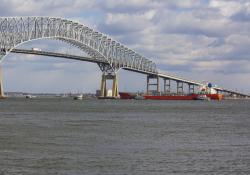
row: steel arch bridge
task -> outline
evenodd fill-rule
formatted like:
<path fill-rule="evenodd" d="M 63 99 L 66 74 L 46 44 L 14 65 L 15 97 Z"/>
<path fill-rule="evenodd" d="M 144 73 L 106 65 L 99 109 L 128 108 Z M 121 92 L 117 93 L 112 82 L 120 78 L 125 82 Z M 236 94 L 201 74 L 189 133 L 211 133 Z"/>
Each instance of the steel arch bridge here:
<path fill-rule="evenodd" d="M 32 40 L 45 38 L 54 39 L 60 40 L 75 46 L 88 54 L 92 59 L 96 59 L 105 61 L 109 63 L 109 66 L 104 68 L 110 71 L 115 73 L 121 68 L 128 68 L 138 70 L 142 70 L 148 73 L 157 74 L 156 64 L 151 61 L 145 57 L 128 48 L 122 44 L 95 30 L 90 28 L 83 24 L 69 20 L 60 18 L 44 17 L 0 17 L 0 41 L 1 55 L 5 55 L 18 45 Z M 103 65 L 99 67 L 103 69 Z"/>
<path fill-rule="evenodd" d="M 2 61 L 4 56 L 11 52 L 14 48 L 23 43 L 34 40 L 41 39 L 53 39 L 62 41 L 70 44 L 80 49 L 89 55 L 94 60 L 101 60 L 97 63 L 103 73 L 101 87 L 101 95 L 106 97 L 106 79 L 113 79 L 113 90 L 112 97 L 118 97 L 118 84 L 116 74 L 121 68 L 144 72 L 148 74 L 157 75 L 156 64 L 145 57 L 120 43 L 101 33 L 83 24 L 74 21 L 61 18 L 47 17 L 0 17 L 0 62 Z"/>

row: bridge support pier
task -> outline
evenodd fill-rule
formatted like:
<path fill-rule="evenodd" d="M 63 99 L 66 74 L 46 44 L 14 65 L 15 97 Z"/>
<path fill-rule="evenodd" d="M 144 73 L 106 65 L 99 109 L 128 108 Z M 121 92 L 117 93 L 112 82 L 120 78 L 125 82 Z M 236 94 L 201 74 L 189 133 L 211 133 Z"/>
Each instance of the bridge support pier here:
<path fill-rule="evenodd" d="M 165 94 L 169 94 L 171 90 L 171 80 L 169 79 L 164 79 L 164 92 Z"/>
<path fill-rule="evenodd" d="M 194 93 L 195 89 L 195 85 L 193 84 L 188 84 L 189 88 L 189 94 Z"/>
<path fill-rule="evenodd" d="M 148 75 L 147 78 L 147 94 L 150 95 L 150 91 L 154 91 L 158 94 L 160 93 L 159 82 L 159 76 L 155 75 Z M 156 87 L 156 89 L 150 89 L 151 86 Z M 151 81 L 153 80 L 154 82 Z"/>
<path fill-rule="evenodd" d="M 117 76 L 116 74 L 112 75 L 113 74 L 107 74 L 103 73 L 101 83 L 101 97 L 105 98 L 107 97 L 118 98 L 118 81 Z M 112 86 L 112 95 L 110 96 L 111 95 L 107 93 L 107 80 L 111 80 L 113 81 Z"/>
<path fill-rule="evenodd" d="M 184 92 L 183 86 L 183 82 L 179 81 L 177 81 L 177 94 L 183 94 Z"/>
<path fill-rule="evenodd" d="M 118 80 L 117 75 L 113 70 L 110 65 L 104 64 L 98 64 L 103 73 L 102 76 L 101 82 L 100 97 L 103 98 L 117 98 L 119 97 L 118 90 Z M 107 80 L 112 80 L 112 94 L 108 94 L 107 89 Z"/>

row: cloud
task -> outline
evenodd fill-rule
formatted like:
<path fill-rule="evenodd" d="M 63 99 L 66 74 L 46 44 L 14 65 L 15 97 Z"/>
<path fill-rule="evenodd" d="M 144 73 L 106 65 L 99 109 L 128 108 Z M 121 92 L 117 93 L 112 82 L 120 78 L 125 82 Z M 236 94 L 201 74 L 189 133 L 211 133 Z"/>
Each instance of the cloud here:
<path fill-rule="evenodd" d="M 131 14 L 132 13 L 143 12 L 143 11 L 151 9 L 151 8 L 156 6 L 160 3 L 157 1 L 153 0 L 108 0 L 104 1 L 100 0 L 96 2 L 96 7 L 103 11 L 107 12 L 108 13 L 127 13 Z"/>
<path fill-rule="evenodd" d="M 24 0 L 26 1 L 20 0 L 1 0 L 1 5 L 0 9 L 1 11 L 1 15 L 7 16 L 10 15 L 18 16 L 19 15 L 30 15 L 35 16 L 39 15 L 48 16 L 64 16 L 76 14 L 82 11 L 83 10 L 90 9 L 94 7 L 94 1 L 78 0 L 66 1 L 68 0 L 45 0 L 47 1 L 39 0 Z"/>
<path fill-rule="evenodd" d="M 126 14 L 121 13 L 117 14 L 108 13 L 106 16 L 105 22 L 100 24 L 99 27 L 100 30 L 113 35 L 125 35 L 128 33 L 140 32 L 141 31 L 145 29 L 145 26 L 149 26 L 151 25 L 150 22 L 153 18 L 156 12 L 153 10 L 151 10 L 146 12 L 137 14 L 130 14 L 124 13 Z"/>
<path fill-rule="evenodd" d="M 244 4 L 243 5 L 240 1 L 236 2 L 238 1 L 229 1 L 215 0 L 211 0 L 209 6 L 213 8 L 217 8 L 223 16 L 228 17 L 229 17 L 235 14 L 241 10 L 243 8 Z"/>

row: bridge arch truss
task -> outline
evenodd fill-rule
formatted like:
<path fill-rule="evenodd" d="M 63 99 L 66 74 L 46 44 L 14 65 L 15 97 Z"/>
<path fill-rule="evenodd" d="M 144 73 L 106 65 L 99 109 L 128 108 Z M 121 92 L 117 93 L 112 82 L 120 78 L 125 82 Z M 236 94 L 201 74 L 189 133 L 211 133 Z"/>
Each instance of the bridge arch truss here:
<path fill-rule="evenodd" d="M 12 49 L 21 44 L 25 42 L 37 39 L 41 39 L 45 38 L 61 40 L 62 41 L 70 44 L 80 49 L 89 55 L 91 58 L 105 61 L 108 65 L 108 69 L 115 73 L 121 68 L 143 71 L 149 74 L 157 74 L 156 64 L 151 61 L 145 57 L 120 43 L 99 32 L 84 25 L 80 23 L 65 19 L 60 18 L 46 17 L 0 17 L 0 52 L 2 57 L 9 53 Z M 107 68 L 102 69 L 106 70 Z"/>

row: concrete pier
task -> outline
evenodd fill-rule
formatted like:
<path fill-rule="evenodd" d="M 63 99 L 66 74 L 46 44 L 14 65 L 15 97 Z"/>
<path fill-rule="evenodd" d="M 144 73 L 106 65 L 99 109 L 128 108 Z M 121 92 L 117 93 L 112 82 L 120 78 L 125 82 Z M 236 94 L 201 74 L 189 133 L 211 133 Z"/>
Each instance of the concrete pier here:
<path fill-rule="evenodd" d="M 188 88 L 189 94 L 194 93 L 195 93 L 195 85 L 193 84 L 188 84 Z"/>
<path fill-rule="evenodd" d="M 171 92 L 171 80 L 169 79 L 164 78 L 164 94 L 170 94 Z"/>
<path fill-rule="evenodd" d="M 157 92 L 158 95 L 160 93 L 160 89 L 159 76 L 153 75 L 147 75 L 147 94 L 150 95 L 151 93 L 151 92 L 155 91 L 153 92 Z M 152 86 L 154 89 L 151 89 Z M 153 81 L 155 82 L 152 82 Z"/>
<path fill-rule="evenodd" d="M 101 94 L 100 98 L 114 98 L 118 98 L 119 94 L 118 93 L 118 79 L 116 74 L 112 75 L 113 74 L 109 74 L 103 73 L 101 83 Z M 112 96 L 110 97 L 109 95 L 108 97 L 107 90 L 107 80 L 111 80 L 113 81 L 112 88 Z"/>
<path fill-rule="evenodd" d="M 177 94 L 183 94 L 184 92 L 183 86 L 183 82 L 179 81 L 177 81 Z"/>

